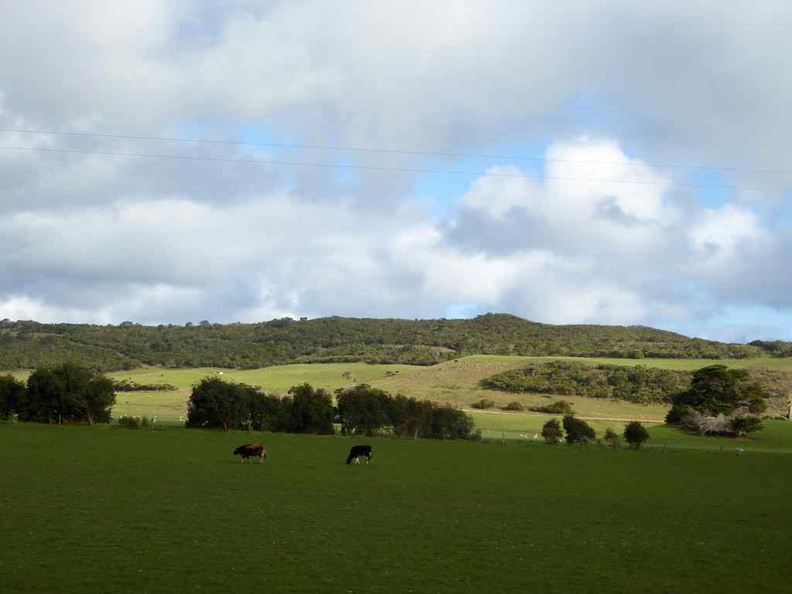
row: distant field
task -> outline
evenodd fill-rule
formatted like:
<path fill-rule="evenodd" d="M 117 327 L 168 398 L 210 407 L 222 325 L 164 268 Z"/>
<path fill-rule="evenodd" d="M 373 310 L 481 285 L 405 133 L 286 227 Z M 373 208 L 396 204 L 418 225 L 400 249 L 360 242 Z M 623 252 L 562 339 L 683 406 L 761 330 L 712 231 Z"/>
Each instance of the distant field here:
<path fill-rule="evenodd" d="M 298 364 L 277 366 L 248 370 L 234 370 L 214 368 L 171 369 L 157 368 L 147 368 L 107 374 L 117 379 L 129 378 L 139 383 L 169 383 L 187 391 L 196 382 L 209 375 L 220 375 L 229 381 L 240 382 L 260 386 L 265 389 L 278 392 L 284 392 L 294 385 L 307 383 L 332 390 L 350 385 L 349 381 L 342 376 L 346 371 L 351 372 L 358 383 L 369 383 L 384 377 L 387 372 L 401 372 L 421 369 L 417 366 L 403 365 L 372 365 L 363 363 Z"/>
<path fill-rule="evenodd" d="M 789 592 L 788 554 L 792 547 L 792 481 L 788 478 L 789 455 L 650 450 L 641 452 L 540 445 L 444 442 L 373 439 L 375 464 L 349 467 L 342 463 L 352 439 L 184 430 L 138 431 L 104 427 L 25 426 L 0 423 L 0 464 L 6 478 L 0 491 L 0 517 L 0 583 L 5 593 L 69 594 L 167 592 L 315 592 L 342 593 L 423 592 L 456 594 L 490 592 L 691 592 L 702 593 Z M 263 440 L 271 455 L 267 465 L 241 464 L 230 455 L 233 447 L 250 439 Z"/>

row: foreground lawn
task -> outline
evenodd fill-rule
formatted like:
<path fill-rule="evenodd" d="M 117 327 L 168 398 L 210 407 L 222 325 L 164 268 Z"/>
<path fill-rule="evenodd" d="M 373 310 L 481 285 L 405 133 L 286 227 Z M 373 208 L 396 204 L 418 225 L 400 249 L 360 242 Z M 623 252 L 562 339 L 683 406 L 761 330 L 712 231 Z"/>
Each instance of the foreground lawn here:
<path fill-rule="evenodd" d="M 342 463 L 352 439 L 178 430 L 139 431 L 102 427 L 59 427 L 0 424 L 0 466 L 4 470 L 0 493 L 0 582 L 3 592 L 422 592 L 788 592 L 786 565 L 792 541 L 792 482 L 787 455 L 652 450 L 641 452 L 528 445 L 515 441 L 506 444 L 373 440 L 375 465 L 347 466 Z M 231 456 L 231 448 L 252 438 L 264 441 L 271 455 L 267 466 L 241 464 Z"/>

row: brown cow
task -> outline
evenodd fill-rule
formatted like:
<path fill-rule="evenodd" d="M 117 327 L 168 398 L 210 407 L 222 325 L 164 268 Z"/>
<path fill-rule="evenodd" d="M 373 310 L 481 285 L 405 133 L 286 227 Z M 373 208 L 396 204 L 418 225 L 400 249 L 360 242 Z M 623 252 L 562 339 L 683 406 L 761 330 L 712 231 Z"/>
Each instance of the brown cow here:
<path fill-rule="evenodd" d="M 254 443 L 248 443 L 238 447 L 234 450 L 233 455 L 240 455 L 242 458 L 241 463 L 252 457 L 257 456 L 260 458 L 260 463 L 264 463 L 267 457 L 267 453 L 265 448 L 262 444 Z"/>

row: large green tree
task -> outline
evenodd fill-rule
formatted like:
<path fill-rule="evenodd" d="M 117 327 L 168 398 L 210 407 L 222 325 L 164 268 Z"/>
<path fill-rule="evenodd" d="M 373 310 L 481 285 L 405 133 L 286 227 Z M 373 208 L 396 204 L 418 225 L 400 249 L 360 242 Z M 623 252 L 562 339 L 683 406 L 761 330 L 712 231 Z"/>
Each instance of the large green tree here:
<path fill-rule="evenodd" d="M 250 420 L 250 401 L 257 389 L 244 384 L 227 382 L 218 377 L 206 377 L 194 386 L 188 404 L 188 415 L 186 426 L 191 427 L 220 428 L 224 430 L 244 428 L 246 422 Z"/>
<path fill-rule="evenodd" d="M 330 435 L 334 433 L 333 421 L 334 417 L 334 412 L 331 395 L 328 391 L 321 388 L 315 388 L 306 383 L 289 389 L 287 397 L 283 399 L 283 404 L 288 409 L 286 431 L 292 433 L 306 433 Z"/>
<path fill-rule="evenodd" d="M 362 434 L 370 436 L 375 434 L 391 423 L 391 397 L 385 392 L 365 384 L 361 384 L 353 387 L 337 390 L 336 395 L 338 414 L 341 424 L 342 434 Z"/>
<path fill-rule="evenodd" d="M 731 369 L 723 365 L 712 365 L 697 370 L 693 375 L 690 388 L 676 396 L 673 401 L 674 405 L 686 406 L 703 414 L 715 416 L 719 414 L 730 415 L 740 408 L 745 408 L 752 413 L 759 413 L 765 411 L 767 406 L 765 400 L 767 395 L 761 385 L 751 380 L 750 376 L 747 371 L 740 369 Z"/>

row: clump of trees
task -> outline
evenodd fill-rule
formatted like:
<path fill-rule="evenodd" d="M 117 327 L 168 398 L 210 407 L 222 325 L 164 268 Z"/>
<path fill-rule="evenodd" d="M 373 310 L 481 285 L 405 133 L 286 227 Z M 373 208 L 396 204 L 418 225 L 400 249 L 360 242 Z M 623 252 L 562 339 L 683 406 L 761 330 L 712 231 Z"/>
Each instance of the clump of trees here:
<path fill-rule="evenodd" d="M 689 389 L 678 394 L 673 400 L 673 404 L 666 417 L 666 424 L 675 424 L 687 431 L 703 435 L 743 435 L 761 430 L 763 426 L 757 415 L 765 411 L 767 394 L 762 385 L 752 379 L 747 371 L 740 369 L 731 369 L 723 365 L 712 365 L 700 369 L 693 374 Z"/>
<path fill-rule="evenodd" d="M 551 419 L 544 424 L 541 434 L 547 444 L 554 445 L 559 444 L 564 437 L 565 432 L 567 444 L 588 444 L 593 443 L 596 437 L 594 429 L 586 422 L 571 415 L 565 415 L 561 424 L 557 419 Z"/>
<path fill-rule="evenodd" d="M 551 361 L 531 364 L 519 369 L 505 371 L 482 380 L 481 385 L 485 388 L 510 392 L 528 392 L 565 395 L 575 395 L 599 398 L 619 399 L 637 403 L 670 402 L 675 395 L 689 387 L 691 376 L 689 372 L 677 371 L 643 366 L 593 365 L 571 361 Z"/>
<path fill-rule="evenodd" d="M 48 423 L 72 422 L 109 423 L 111 409 L 115 402 L 115 394 L 112 380 L 85 367 L 72 363 L 65 363 L 57 366 L 37 368 L 29 377 L 26 384 L 9 375 L 0 376 L 0 418 L 6 419 L 15 414 L 20 421 Z"/>
<path fill-rule="evenodd" d="M 473 419 L 461 410 L 427 401 L 421 401 L 401 395 L 394 396 L 363 383 L 336 392 L 337 407 L 333 406 L 332 395 L 325 390 L 306 384 L 292 387 L 284 397 L 268 394 L 252 386 L 228 382 L 216 377 L 207 377 L 194 386 L 188 405 L 187 428 L 249 429 L 294 433 L 334 434 L 334 420 L 341 425 L 341 433 L 347 435 L 385 435 L 445 439 L 476 439 L 479 434 L 475 432 Z"/>
<path fill-rule="evenodd" d="M 227 382 L 218 377 L 206 377 L 194 386 L 189 400 L 186 428 L 219 428 L 224 430 L 239 429 L 266 430 L 276 432 L 324 434 L 333 434 L 334 410 L 330 393 L 320 388 L 316 389 L 307 384 L 292 387 L 284 398 L 271 395 L 247 384 Z"/>

